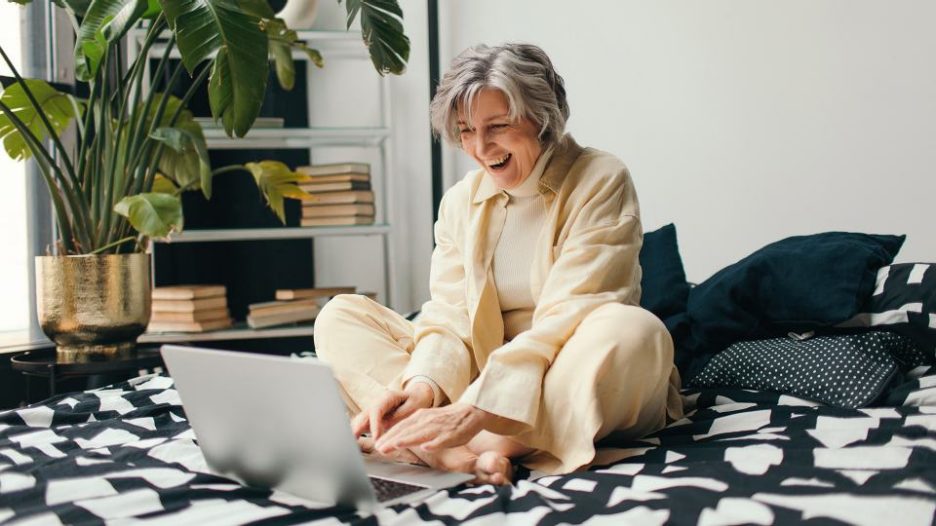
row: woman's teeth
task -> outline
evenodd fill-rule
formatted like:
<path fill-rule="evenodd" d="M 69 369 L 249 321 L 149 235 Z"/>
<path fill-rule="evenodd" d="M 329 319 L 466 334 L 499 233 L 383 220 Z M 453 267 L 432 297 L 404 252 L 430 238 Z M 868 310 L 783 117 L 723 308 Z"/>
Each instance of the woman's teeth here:
<path fill-rule="evenodd" d="M 497 169 L 503 167 L 511 157 L 511 154 L 507 154 L 502 158 L 493 162 L 493 163 L 489 164 L 489 167 Z"/>

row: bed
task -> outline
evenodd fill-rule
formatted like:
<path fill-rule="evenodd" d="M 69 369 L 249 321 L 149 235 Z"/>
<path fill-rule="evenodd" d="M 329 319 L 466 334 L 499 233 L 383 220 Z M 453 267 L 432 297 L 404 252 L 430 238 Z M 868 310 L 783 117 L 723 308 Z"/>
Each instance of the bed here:
<path fill-rule="evenodd" d="M 512 487 L 464 486 L 439 493 L 415 506 L 395 506 L 368 517 L 350 510 L 317 506 L 282 493 L 244 487 L 208 472 L 170 377 L 158 373 L 101 389 L 61 395 L 34 406 L 0 413 L 0 523 L 40 524 L 142 521 L 157 524 L 377 524 L 771 524 L 809 521 L 864 524 L 933 524 L 936 507 L 936 367 L 919 367 L 889 396 L 889 406 L 849 410 L 837 409 L 789 396 L 739 389 L 710 389 L 685 391 L 687 417 L 638 442 L 601 445 L 599 466 L 569 475 L 538 477 L 526 472 Z"/>
<path fill-rule="evenodd" d="M 665 322 L 677 345 L 676 361 L 684 377 L 716 379 L 718 384 L 684 390 L 686 416 L 654 434 L 634 442 L 602 441 L 596 462 L 590 469 L 563 476 L 543 476 L 520 469 L 513 486 L 464 486 L 441 492 L 414 506 L 399 505 L 367 517 L 352 510 L 318 506 L 283 493 L 245 487 L 209 472 L 170 377 L 155 373 L 102 389 L 62 395 L 27 408 L 0 412 L 0 523 L 39 524 L 75 523 L 232 524 L 667 524 L 718 525 L 803 523 L 930 525 L 936 508 L 936 264 L 890 264 L 904 240 L 903 236 L 828 233 L 788 238 L 764 247 L 690 290 L 680 260 L 673 225 L 644 235 L 641 304 Z M 794 331 L 795 343 L 783 339 L 773 347 L 756 338 L 786 334 L 787 330 L 829 333 L 813 338 Z M 886 372 L 874 377 L 855 375 L 871 366 Z M 866 400 L 838 394 L 868 392 Z M 893 345 L 889 354 L 881 349 L 889 340 Z M 911 362 L 906 349 L 918 350 Z"/>

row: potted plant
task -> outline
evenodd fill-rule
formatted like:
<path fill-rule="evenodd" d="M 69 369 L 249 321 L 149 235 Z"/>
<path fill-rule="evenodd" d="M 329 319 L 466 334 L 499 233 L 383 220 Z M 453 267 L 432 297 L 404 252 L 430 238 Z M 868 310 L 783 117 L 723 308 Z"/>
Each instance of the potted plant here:
<path fill-rule="evenodd" d="M 67 13 L 77 34 L 74 54 L 75 78 L 88 84 L 87 98 L 59 91 L 41 79 L 23 79 L 1 47 L 0 54 L 16 79 L 0 94 L 0 133 L 6 153 L 16 160 L 35 159 L 50 196 L 58 232 L 53 256 L 37 256 L 37 302 L 41 327 L 56 344 L 61 358 L 86 360 L 132 349 L 137 337 L 144 331 L 150 317 L 150 259 L 145 252 L 151 239 L 165 237 L 184 228 L 180 193 L 198 190 L 210 199 L 213 176 L 242 169 L 251 173 L 268 206 L 284 221 L 283 199 L 307 197 L 296 185 L 305 179 L 276 160 L 214 168 L 210 165 L 203 130 L 186 105 L 206 82 L 211 115 L 232 138 L 246 135 L 260 112 L 272 59 L 279 84 L 290 90 L 295 74 L 291 51 L 299 49 L 321 68 L 321 55 L 304 44 L 273 12 L 265 0 L 56 0 Z M 401 74 L 408 58 L 409 44 L 401 23 L 402 12 L 395 0 L 346 0 L 348 28 L 359 15 L 364 39 L 377 72 Z M 144 21 L 149 25 L 139 55 L 127 65 L 122 64 L 118 46 L 129 30 Z M 144 86 L 149 49 L 158 42 L 167 46 L 151 78 L 169 78 L 159 91 L 157 82 Z M 194 79 L 182 97 L 170 95 L 185 73 Z M 169 57 L 174 48 L 181 54 L 181 65 L 174 65 Z M 72 147 L 61 138 L 67 130 L 74 130 Z"/>

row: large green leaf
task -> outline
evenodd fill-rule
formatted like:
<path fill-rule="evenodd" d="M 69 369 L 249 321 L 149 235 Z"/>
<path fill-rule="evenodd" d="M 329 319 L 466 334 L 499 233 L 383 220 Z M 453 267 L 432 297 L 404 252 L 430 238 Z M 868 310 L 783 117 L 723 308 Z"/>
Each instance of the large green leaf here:
<path fill-rule="evenodd" d="M 311 181 L 311 177 L 294 172 L 282 162 L 266 160 L 265 161 L 246 163 L 246 168 L 252 173 L 257 185 L 270 207 L 281 221 L 285 224 L 284 198 L 309 199 L 313 197 L 297 186 L 298 183 Z"/>
<path fill-rule="evenodd" d="M 295 65 L 292 59 L 290 46 L 286 43 L 270 41 L 270 50 L 274 60 L 276 74 L 279 85 L 285 90 L 289 91 L 293 89 L 295 82 Z"/>
<path fill-rule="evenodd" d="M 107 45 L 119 39 L 137 22 L 147 9 L 148 5 L 146 0 L 92 0 L 81 22 L 76 39 L 75 56 L 75 72 L 78 79 L 84 81 L 88 81 L 94 77 L 100 65 L 101 59 L 106 52 Z"/>
<path fill-rule="evenodd" d="M 52 0 L 55 4 L 68 10 L 74 15 L 76 19 L 83 18 L 85 15 L 90 5 L 91 0 Z M 32 0 L 20 0 L 22 4 L 28 3 Z"/>
<path fill-rule="evenodd" d="M 161 174 L 157 174 L 152 185 L 151 191 L 155 193 L 162 193 L 174 195 L 179 191 L 179 189 L 174 182 Z"/>
<path fill-rule="evenodd" d="M 153 19 L 161 13 L 162 13 L 162 8 L 158 1 L 159 0 L 147 0 L 148 5 L 146 11 L 143 13 L 142 18 L 147 19 Z"/>
<path fill-rule="evenodd" d="M 57 135 L 62 133 L 76 116 L 76 106 L 70 99 L 71 95 L 57 91 L 45 81 L 37 79 L 24 79 L 25 84 L 34 96 L 51 124 Z M 41 142 L 48 137 L 47 131 L 36 108 L 31 104 L 21 83 L 17 82 L 4 89 L 0 100 L 11 109 Z M 6 115 L 0 113 L 0 137 L 3 141 L 4 149 L 11 158 L 21 160 L 29 158 L 31 153 L 24 138 Z"/>
<path fill-rule="evenodd" d="M 173 232 L 181 232 L 183 227 L 182 204 L 179 197 L 163 193 L 143 193 L 122 198 L 114 208 L 115 212 L 127 218 L 130 223 L 137 232 L 145 236 L 153 238 L 164 238 Z"/>
<path fill-rule="evenodd" d="M 362 37 L 369 50 L 373 64 L 380 74 L 392 73 L 398 75 L 403 73 L 409 56 L 410 48 L 410 43 L 408 38 L 404 33 L 402 22 L 403 13 L 396 0 L 346 0 L 347 16 L 347 27 L 350 28 L 354 20 L 360 12 L 361 19 Z"/>
<path fill-rule="evenodd" d="M 109 43 L 119 39 L 141 19 L 146 13 L 150 12 L 151 7 L 148 0 L 127 0 L 122 8 L 114 15 L 113 19 L 102 26 L 102 33 Z"/>
<path fill-rule="evenodd" d="M 265 92 L 269 68 L 268 57 L 268 41 L 260 26 L 260 19 L 255 13 L 261 11 L 257 4 L 266 0 L 159 0 L 167 19 L 176 36 L 183 63 L 191 74 L 199 63 L 217 53 L 209 84 L 209 100 L 213 117 L 222 121 L 228 135 L 242 137 L 247 133 L 259 113 Z"/>
<path fill-rule="evenodd" d="M 168 146 L 163 152 L 159 160 L 159 171 L 170 178 L 183 189 L 191 190 L 200 188 L 207 199 L 211 199 L 212 185 L 212 176 L 210 161 L 204 136 L 200 125 L 191 119 L 178 122 L 174 127 L 167 127 L 159 128 L 151 134 L 152 138 Z"/>
<path fill-rule="evenodd" d="M 172 95 L 168 95 L 168 100 L 166 101 L 164 110 L 160 118 L 155 127 L 161 127 L 168 126 L 172 117 L 182 104 L 181 99 Z M 149 130 L 155 119 L 159 107 L 165 94 L 161 93 L 154 93 L 152 101 L 144 122 L 144 129 Z M 179 120 L 192 120 L 192 115 L 189 110 L 185 109 L 180 114 Z M 142 113 L 146 103 L 142 102 L 137 105 L 137 111 Z"/>
<path fill-rule="evenodd" d="M 319 68 L 323 67 L 324 63 L 322 56 L 317 50 L 309 48 L 304 42 L 299 40 L 297 33 L 286 26 L 283 20 L 276 18 L 264 18 L 261 23 L 261 27 L 268 37 L 270 52 L 274 60 L 278 82 L 283 89 L 290 90 L 294 87 L 295 75 L 295 66 L 292 56 L 291 49 L 297 49 L 306 53 L 309 60 Z"/>

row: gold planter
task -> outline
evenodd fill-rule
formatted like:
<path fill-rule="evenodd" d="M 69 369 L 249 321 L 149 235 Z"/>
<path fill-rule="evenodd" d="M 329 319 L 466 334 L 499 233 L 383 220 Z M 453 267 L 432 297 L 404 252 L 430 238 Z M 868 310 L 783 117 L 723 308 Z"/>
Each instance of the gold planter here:
<path fill-rule="evenodd" d="M 105 360 L 122 353 L 128 353 L 134 349 L 137 337 L 145 331 L 151 311 L 150 255 L 139 253 L 115 255 L 39 256 L 35 258 L 38 320 L 44 333 L 55 342 L 59 361 L 78 362 Z"/>

